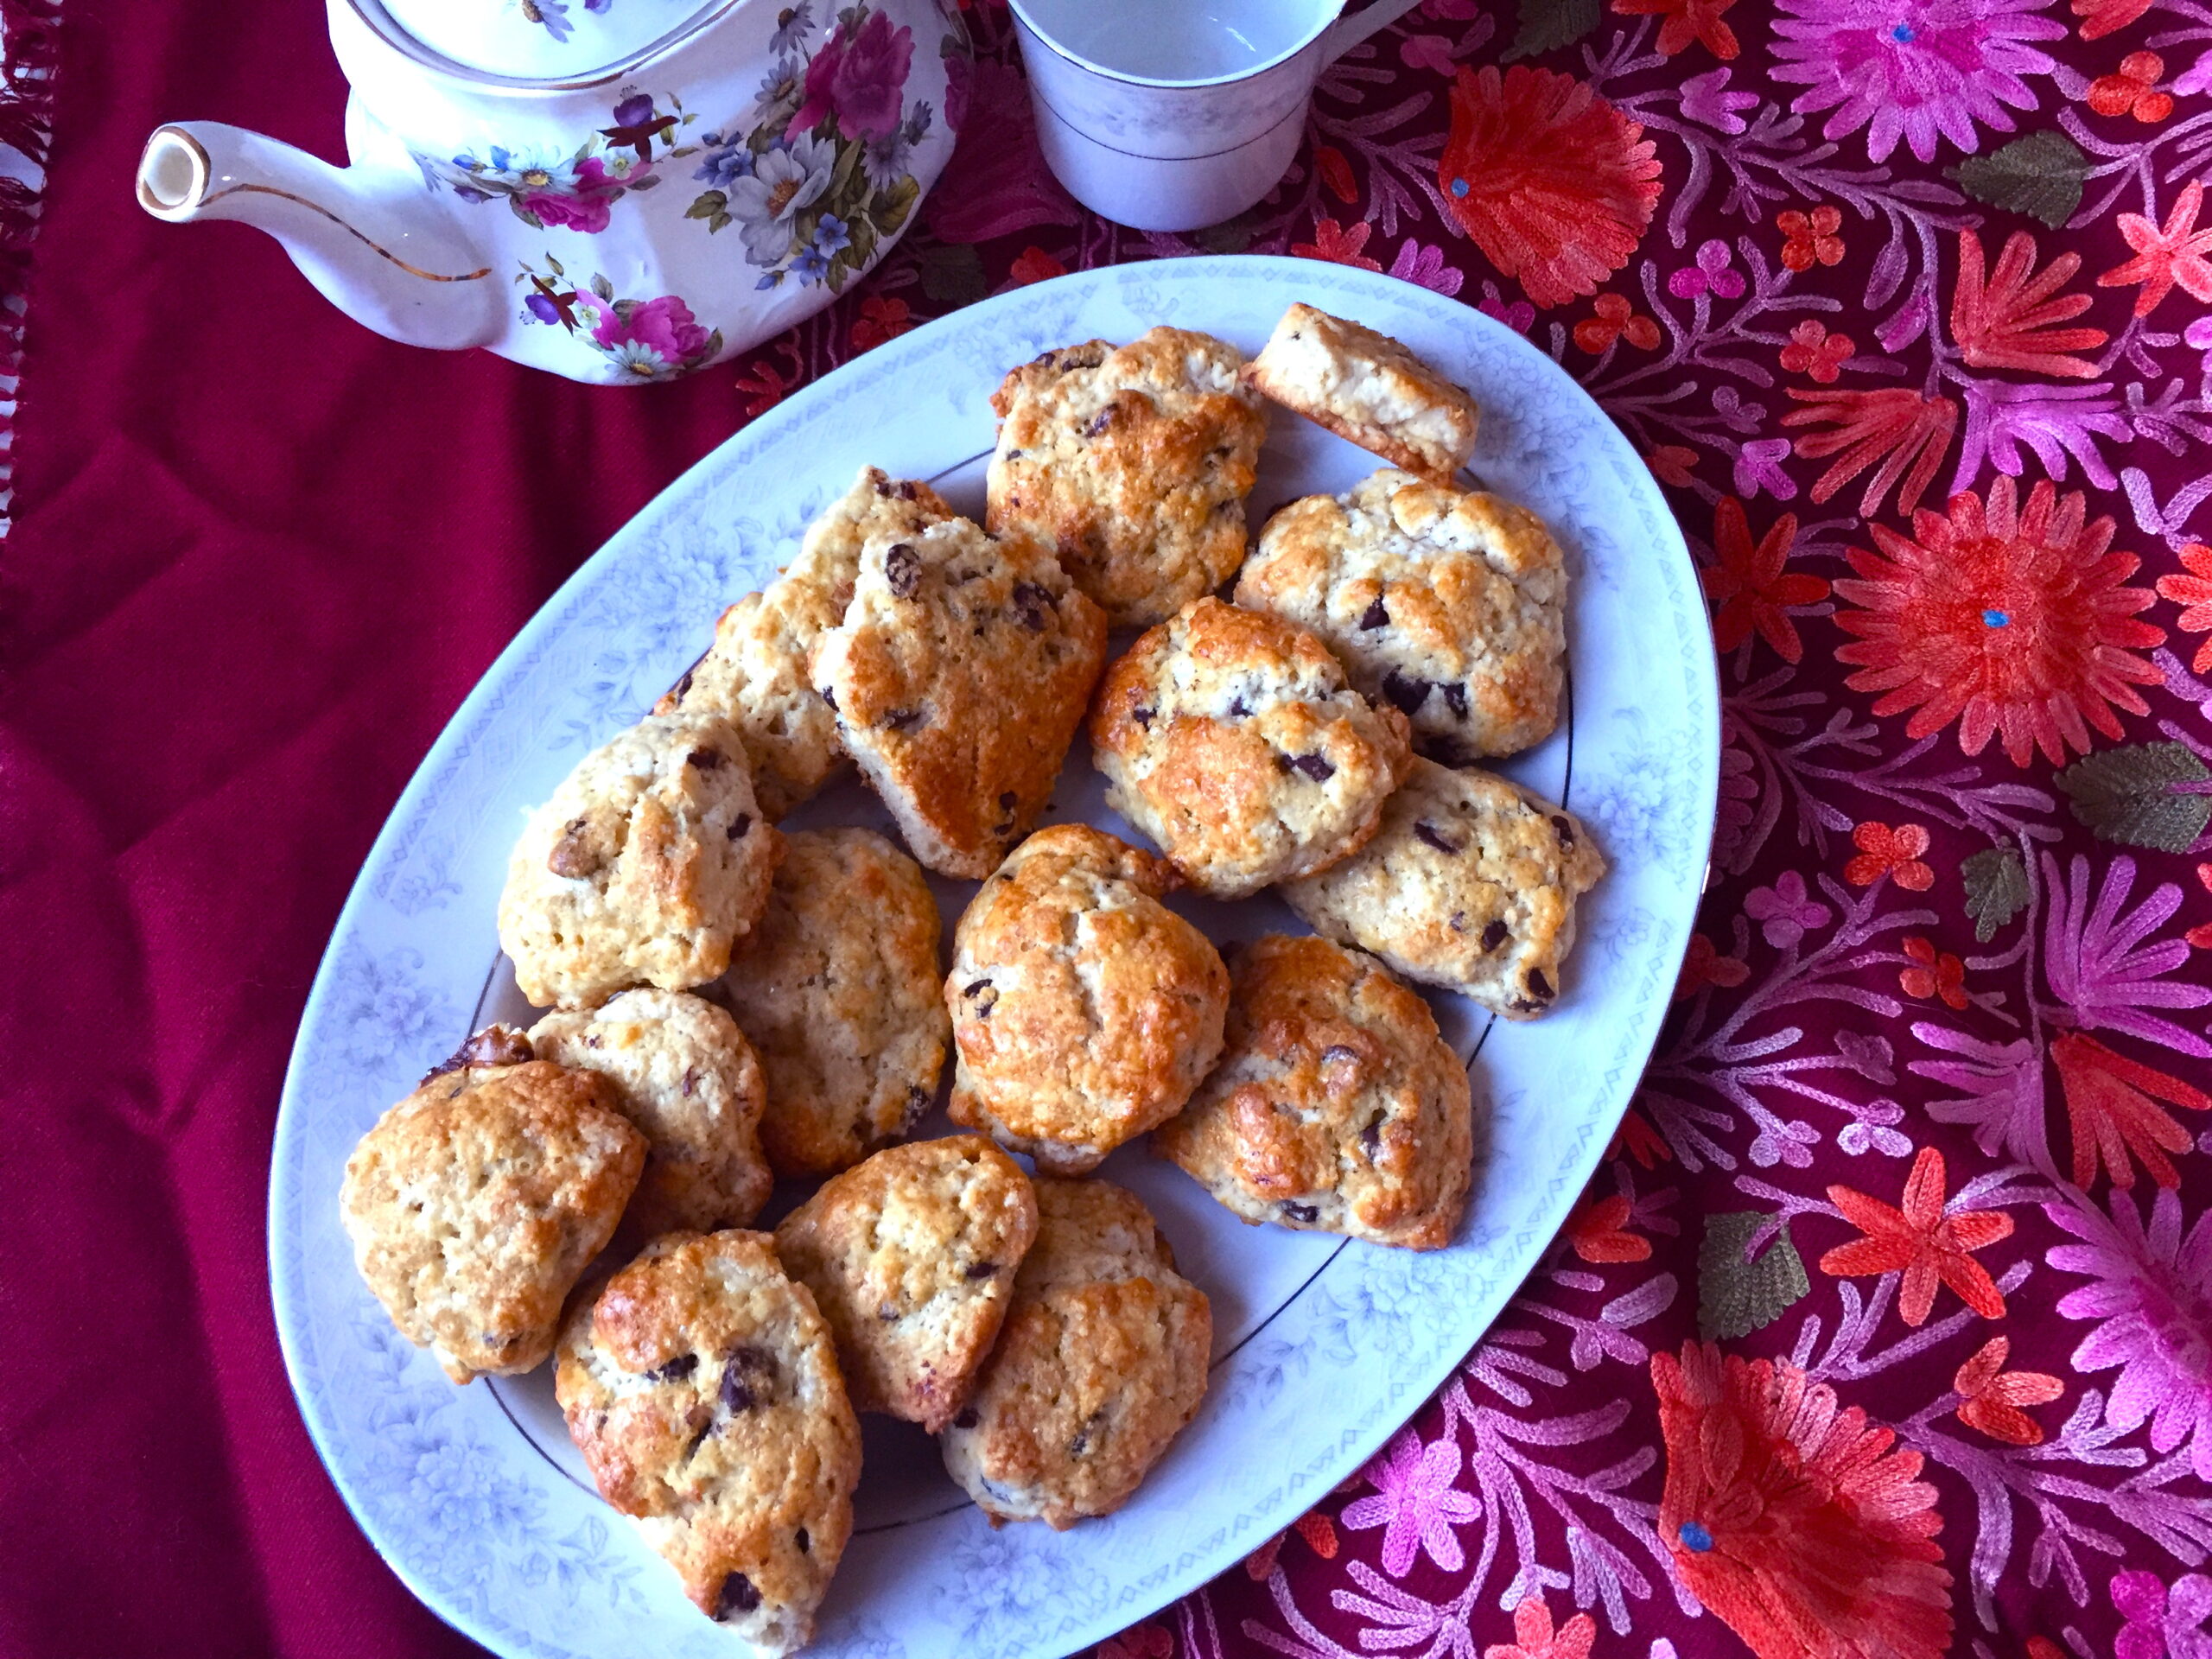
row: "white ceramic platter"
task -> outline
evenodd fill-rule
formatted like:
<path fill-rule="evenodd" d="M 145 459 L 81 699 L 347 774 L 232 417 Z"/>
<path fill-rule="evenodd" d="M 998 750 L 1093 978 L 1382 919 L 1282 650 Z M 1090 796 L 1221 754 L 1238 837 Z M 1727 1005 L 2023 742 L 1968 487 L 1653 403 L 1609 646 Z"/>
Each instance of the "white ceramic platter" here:
<path fill-rule="evenodd" d="M 777 406 L 678 480 L 588 563 L 523 631 L 468 698 L 404 792 L 354 887 L 311 993 L 287 1080 L 274 1154 L 269 1228 L 276 1318 L 292 1381 L 315 1445 L 363 1529 L 407 1585 L 442 1617 L 500 1655 L 729 1658 L 736 1646 L 690 1608 L 671 1574 L 594 1491 L 562 1433 L 545 1376 L 457 1389 L 394 1332 L 354 1271 L 335 1205 L 345 1158 L 360 1135 L 482 1018 L 520 1013 L 494 939 L 494 906 L 520 818 L 589 749 L 639 717 L 704 647 L 721 606 L 765 582 L 862 463 L 939 483 L 958 506 L 977 512 L 993 427 L 987 398 L 1007 366 L 1093 335 L 1123 341 L 1160 321 L 1211 331 L 1253 353 L 1289 302 L 1302 299 L 1393 334 L 1472 391 L 1484 409 L 1474 473 L 1546 517 L 1568 553 L 1572 709 L 1557 736 L 1504 769 L 1576 810 L 1599 835 L 1612 869 L 1587 899 L 1560 1003 L 1541 1021 L 1509 1027 L 1446 994 L 1432 997 L 1446 1037 L 1469 1060 L 1486 1130 L 1469 1219 L 1453 1247 L 1426 1255 L 1239 1224 L 1178 1171 L 1127 1147 L 1103 1172 L 1139 1191 L 1214 1308 L 1217 1345 L 1209 1393 L 1198 1418 L 1122 1513 L 1058 1535 L 1034 1523 L 993 1532 L 948 1480 L 919 1430 L 870 1419 L 856 1527 L 812 1652 L 878 1659 L 1063 1656 L 1129 1624 L 1236 1562 L 1351 1473 L 1452 1370 L 1540 1256 L 1609 1141 L 1654 1040 L 1689 935 L 1713 821 L 1719 746 L 1716 676 L 1695 572 L 1662 498 L 1630 447 L 1565 373 L 1515 333 L 1460 303 L 1381 276 L 1312 261 L 1192 258 L 1084 273 L 999 296 L 893 340 Z M 1378 463 L 1338 438 L 1274 410 L 1252 520 L 1297 494 L 1346 489 Z M 1217 939 L 1303 927 L 1266 896 L 1236 906 L 1185 906 Z M 1049 816 L 1084 817 L 1140 840 L 1109 813 L 1079 742 Z M 880 805 L 849 783 L 793 815 L 791 826 L 857 822 L 894 834 Z M 949 930 L 973 884 L 939 882 Z"/>

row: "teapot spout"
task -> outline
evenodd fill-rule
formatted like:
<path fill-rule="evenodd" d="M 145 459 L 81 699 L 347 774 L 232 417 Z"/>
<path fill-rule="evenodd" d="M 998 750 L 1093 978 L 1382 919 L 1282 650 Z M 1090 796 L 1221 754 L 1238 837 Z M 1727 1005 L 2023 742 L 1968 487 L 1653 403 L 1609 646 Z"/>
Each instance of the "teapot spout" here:
<path fill-rule="evenodd" d="M 506 297 L 491 267 L 410 175 L 359 167 L 338 169 L 297 149 L 248 130 L 215 122 L 164 124 L 149 137 L 136 176 L 140 206 L 158 219 L 175 223 L 226 218 L 251 225 L 276 236 L 299 269 L 323 295 L 355 319 L 394 340 L 431 347 L 458 348 L 487 344 L 499 335 L 505 321 Z"/>

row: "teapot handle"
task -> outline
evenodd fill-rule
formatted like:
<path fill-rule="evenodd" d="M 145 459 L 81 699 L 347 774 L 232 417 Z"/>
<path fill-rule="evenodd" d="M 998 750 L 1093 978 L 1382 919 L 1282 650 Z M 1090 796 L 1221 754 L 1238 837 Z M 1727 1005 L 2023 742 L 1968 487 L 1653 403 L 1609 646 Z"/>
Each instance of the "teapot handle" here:
<path fill-rule="evenodd" d="M 1339 19 L 1329 30 L 1324 40 L 1321 60 L 1324 66 L 1332 63 L 1347 50 L 1396 21 L 1414 9 L 1421 0 L 1376 0 L 1355 15 Z"/>

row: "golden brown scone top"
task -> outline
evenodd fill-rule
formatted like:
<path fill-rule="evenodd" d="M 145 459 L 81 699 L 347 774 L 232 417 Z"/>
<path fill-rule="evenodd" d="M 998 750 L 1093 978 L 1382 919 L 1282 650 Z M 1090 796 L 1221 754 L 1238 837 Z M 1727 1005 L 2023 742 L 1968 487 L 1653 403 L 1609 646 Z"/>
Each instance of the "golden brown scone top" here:
<path fill-rule="evenodd" d="M 1268 397 L 1353 442 L 1438 484 L 1448 484 L 1472 456 L 1479 415 L 1473 397 L 1392 337 L 1300 302 L 1290 306 L 1260 355 L 1243 371 L 1246 380 Z"/>

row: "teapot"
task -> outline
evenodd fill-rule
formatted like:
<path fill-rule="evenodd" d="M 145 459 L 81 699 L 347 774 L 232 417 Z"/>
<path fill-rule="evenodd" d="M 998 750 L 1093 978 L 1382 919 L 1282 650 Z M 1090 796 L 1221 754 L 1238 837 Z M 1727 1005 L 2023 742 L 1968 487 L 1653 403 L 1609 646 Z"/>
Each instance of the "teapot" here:
<path fill-rule="evenodd" d="M 145 211 L 168 222 L 234 219 L 273 234 L 317 289 L 357 321 L 396 340 L 445 349 L 479 346 L 582 382 L 635 385 L 686 374 L 754 345 L 823 308 L 895 245 L 950 156 L 966 68 L 966 40 L 947 0 L 328 0 L 331 41 L 350 86 L 343 169 L 257 133 L 217 123 L 181 121 L 155 130 L 138 165 L 136 193 Z"/>

